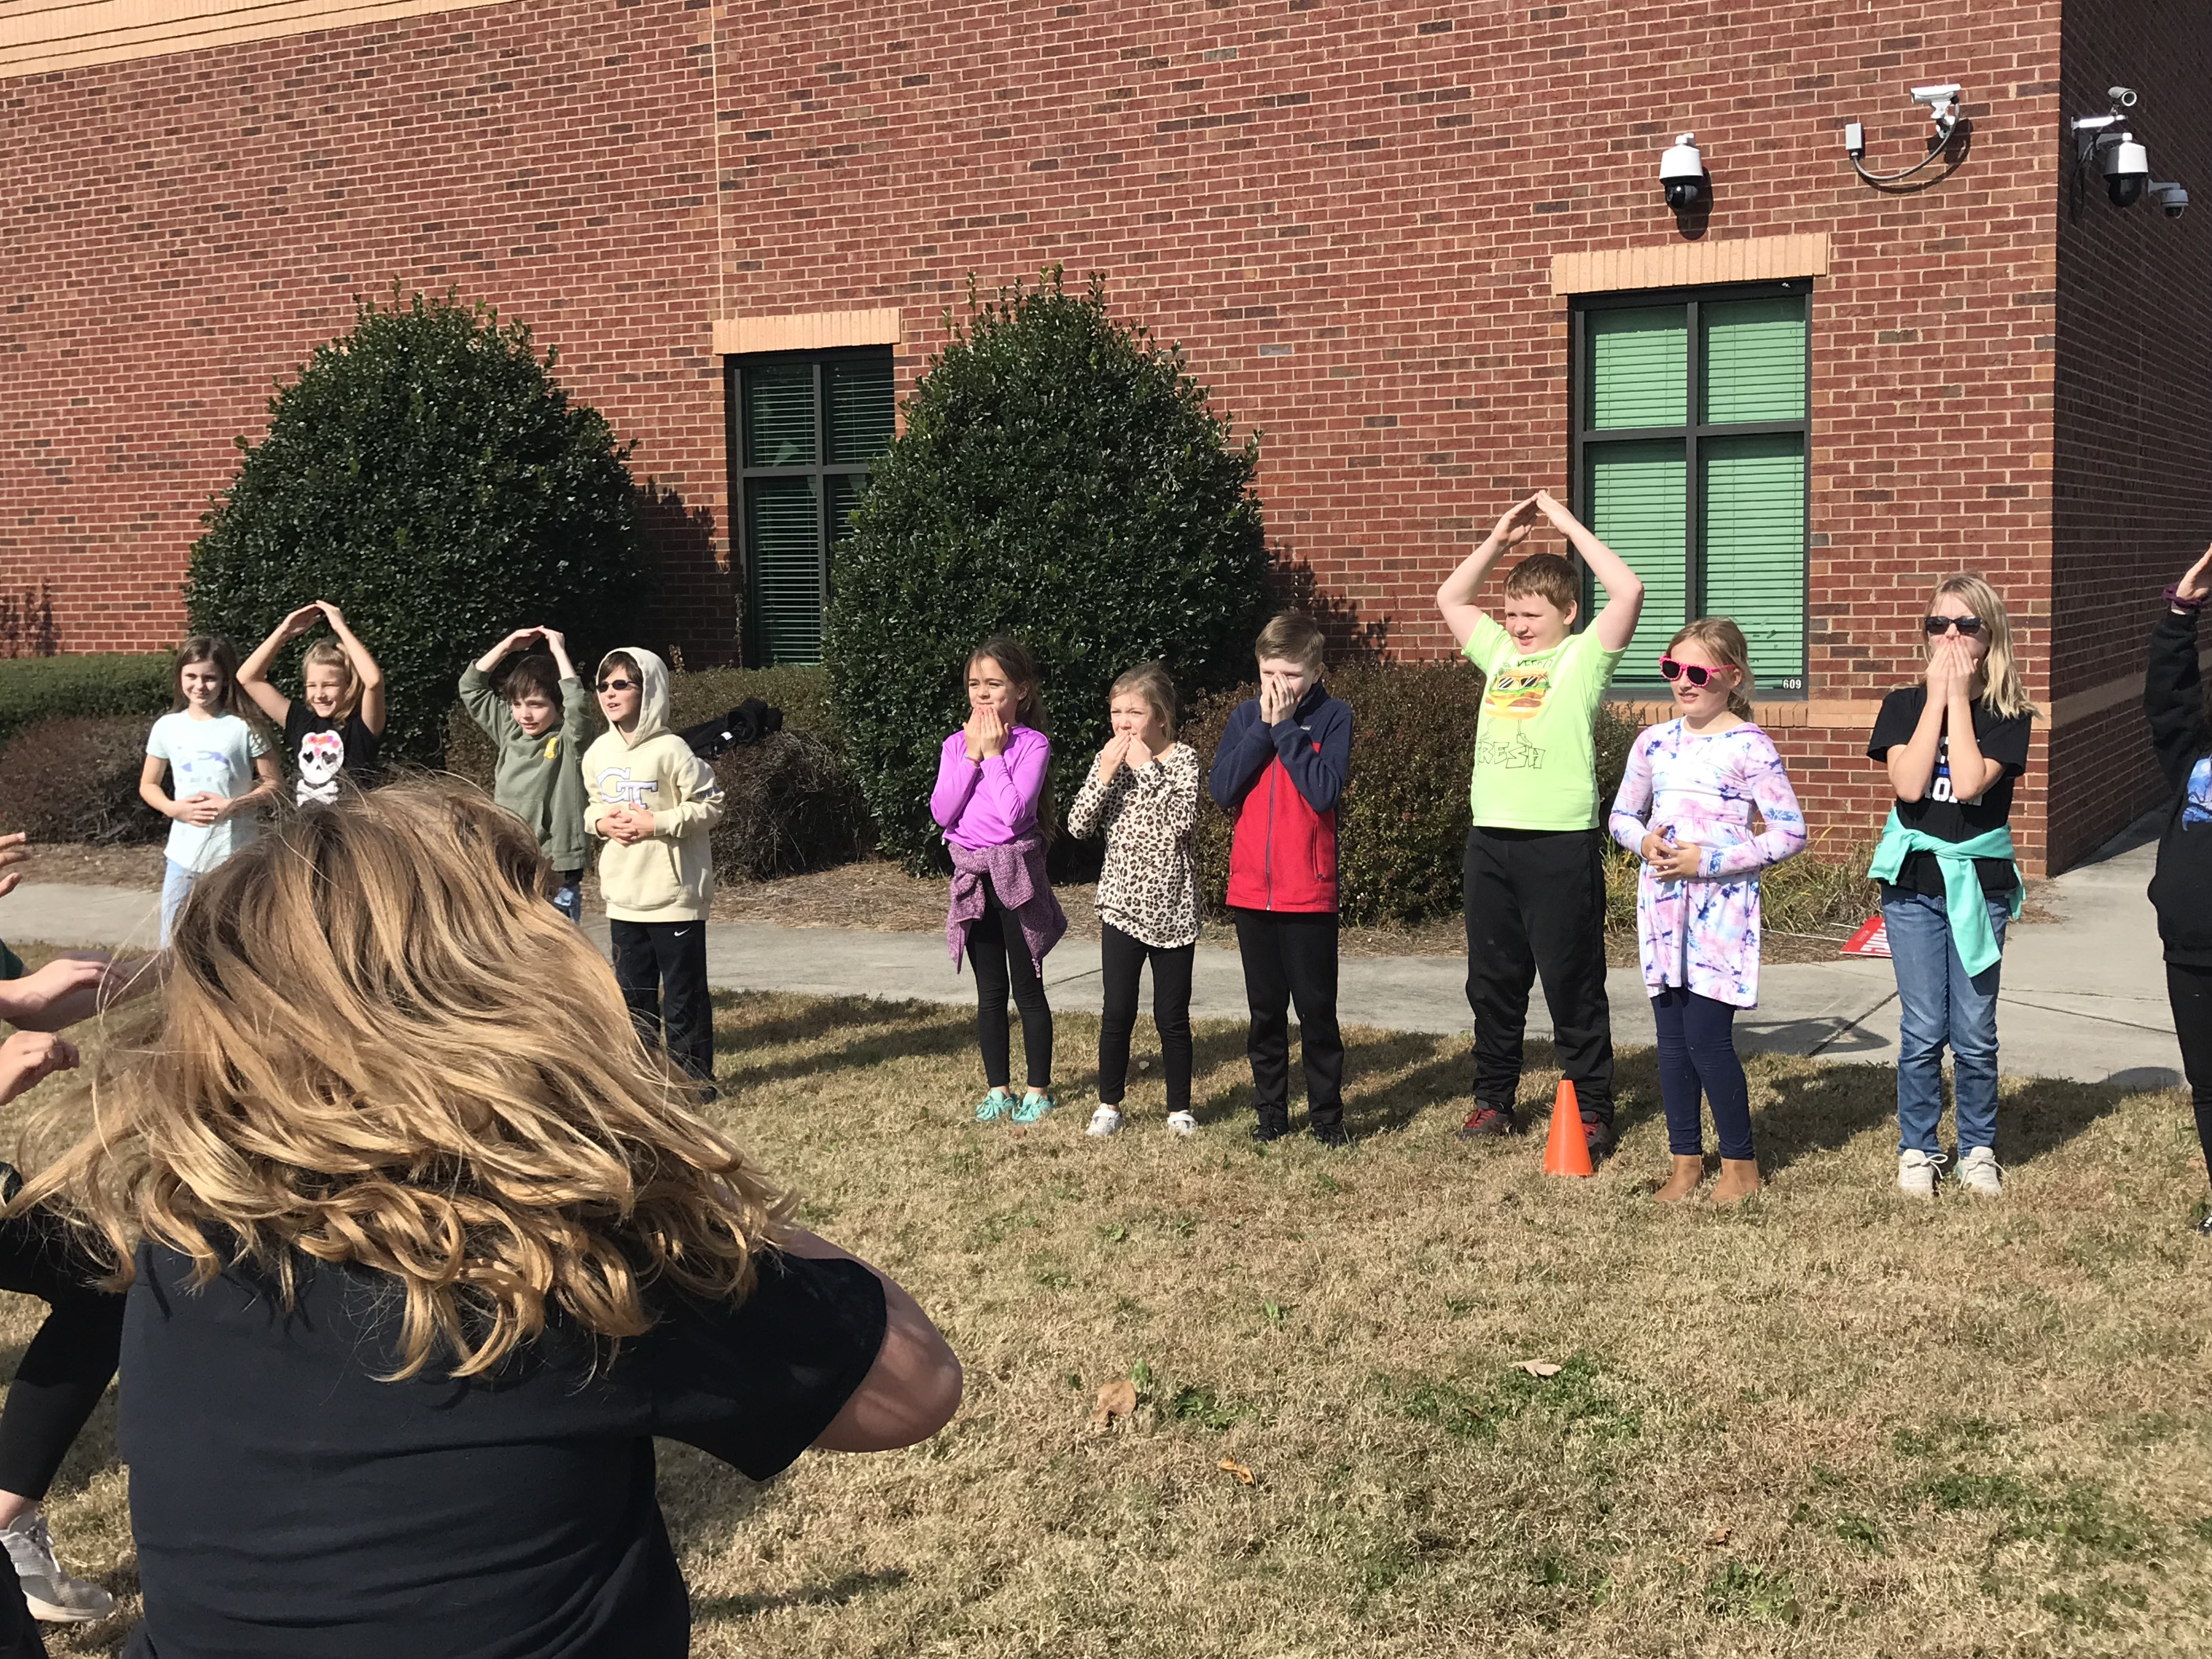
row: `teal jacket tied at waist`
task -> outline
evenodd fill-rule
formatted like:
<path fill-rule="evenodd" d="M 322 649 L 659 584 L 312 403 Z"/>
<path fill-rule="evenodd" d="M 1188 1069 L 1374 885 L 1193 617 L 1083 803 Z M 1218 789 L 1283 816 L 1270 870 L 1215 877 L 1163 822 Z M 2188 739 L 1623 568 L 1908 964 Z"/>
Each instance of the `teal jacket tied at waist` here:
<path fill-rule="evenodd" d="M 1893 807 L 1867 873 L 1874 878 L 1894 884 L 1907 855 L 1919 851 L 1936 856 L 1944 879 L 1947 916 L 1955 945 L 1969 975 L 1978 975 L 2000 961 L 2001 952 L 1976 867 L 1976 860 L 2001 859 L 2014 863 L 2014 883 L 2008 899 L 2008 917 L 2016 921 L 2021 913 L 2025 889 L 2018 876 L 2014 846 L 2008 826 L 2001 826 L 1965 842 L 1945 842 L 1904 825 Z"/>

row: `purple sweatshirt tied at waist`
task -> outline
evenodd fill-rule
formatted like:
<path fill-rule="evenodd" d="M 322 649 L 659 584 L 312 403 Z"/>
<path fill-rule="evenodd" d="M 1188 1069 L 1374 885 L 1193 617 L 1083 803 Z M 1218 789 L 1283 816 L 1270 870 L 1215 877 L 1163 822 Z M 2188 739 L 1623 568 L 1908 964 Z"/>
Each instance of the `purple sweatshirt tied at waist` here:
<path fill-rule="evenodd" d="M 1066 933 L 1067 920 L 1046 877 L 1043 840 L 1034 833 L 1018 840 L 978 849 L 951 844 L 953 865 L 946 932 L 948 948 L 957 972 L 963 960 L 969 930 L 984 912 L 986 875 L 1002 908 L 1016 915 L 1033 962 L 1041 975 L 1044 957 Z"/>

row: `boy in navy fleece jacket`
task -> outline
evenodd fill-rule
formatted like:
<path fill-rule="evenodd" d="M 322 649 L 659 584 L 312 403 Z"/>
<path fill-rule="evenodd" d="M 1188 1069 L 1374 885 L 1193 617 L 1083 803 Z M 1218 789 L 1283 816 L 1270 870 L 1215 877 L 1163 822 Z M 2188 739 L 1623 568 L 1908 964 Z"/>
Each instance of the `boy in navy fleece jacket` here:
<path fill-rule="evenodd" d="M 1270 1141 L 1288 1134 L 1288 1006 L 1294 1001 L 1299 1020 L 1311 1133 L 1327 1146 L 1348 1144 L 1342 1120 L 1343 1048 L 1337 1022 L 1338 953 L 1336 805 L 1346 779 L 1352 727 L 1352 710 L 1319 684 L 1324 640 L 1316 623 L 1299 613 L 1276 616 L 1255 641 L 1262 693 L 1234 710 L 1212 763 L 1208 787 L 1215 801 L 1236 816 L 1227 902 L 1235 917 L 1251 1017 L 1248 1048 L 1255 1090 L 1255 1141 Z"/>

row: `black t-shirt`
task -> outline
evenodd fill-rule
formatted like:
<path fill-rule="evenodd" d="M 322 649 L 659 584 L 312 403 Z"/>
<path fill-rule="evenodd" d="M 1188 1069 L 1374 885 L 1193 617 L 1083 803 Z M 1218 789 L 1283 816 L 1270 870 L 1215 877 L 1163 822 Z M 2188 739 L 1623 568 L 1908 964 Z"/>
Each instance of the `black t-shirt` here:
<path fill-rule="evenodd" d="M 656 1500 L 653 1435 L 685 1441 L 763 1480 L 788 1466 L 823 1431 L 872 1367 L 886 1328 L 883 1285 L 858 1263 L 763 1255 L 755 1291 L 735 1308 L 662 1295 L 659 1323 L 593 1372 L 589 1343 L 550 1332 L 489 1382 L 428 1376 L 388 1383 L 404 1298 L 387 1275 L 302 1261 L 297 1304 L 287 1316 L 269 1285 L 239 1269 L 192 1288 L 188 1258 L 159 1246 L 141 1246 L 124 1336 L 118 1448 L 131 1471 L 131 1504 L 146 1620 L 125 1652 L 133 1659 L 682 1659 L 689 1649 L 689 1601 Z"/>
<path fill-rule="evenodd" d="M 1919 801 L 1895 803 L 1899 819 L 1905 827 L 1951 843 L 1967 841 L 2008 823 L 2014 781 L 2026 770 L 2032 734 L 2031 715 L 1997 716 L 1978 699 L 1973 704 L 1973 735 L 1979 754 L 2003 767 L 2002 776 L 1975 801 L 1958 801 L 1951 788 L 1948 730 L 1939 742 L 1936 766 L 1929 788 Z M 1927 703 L 1924 684 L 1889 692 L 1883 702 L 1866 750 L 1870 757 L 1886 763 L 1890 749 L 1910 742 Z M 1904 860 L 1896 884 L 1912 892 L 1940 896 L 1945 892 L 1940 862 L 1932 854 L 1915 853 Z M 1976 860 L 1984 893 L 1993 897 L 2008 895 L 2017 883 L 2015 870 L 2008 860 Z"/>
<path fill-rule="evenodd" d="M 341 773 L 352 773 L 356 782 L 366 781 L 376 770 L 382 737 L 368 726 L 356 710 L 337 720 L 316 715 L 302 699 L 292 701 L 284 722 L 284 746 L 295 774 L 295 803 L 301 805 L 336 800 Z"/>

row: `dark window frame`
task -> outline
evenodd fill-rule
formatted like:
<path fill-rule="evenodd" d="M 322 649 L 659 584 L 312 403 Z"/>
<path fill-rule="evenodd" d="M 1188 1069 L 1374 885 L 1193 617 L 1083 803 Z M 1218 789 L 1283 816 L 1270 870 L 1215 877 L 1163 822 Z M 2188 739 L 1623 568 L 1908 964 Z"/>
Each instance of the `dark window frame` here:
<path fill-rule="evenodd" d="M 830 555 L 836 538 L 830 521 L 834 496 L 829 483 L 831 477 L 866 478 L 873 471 L 871 463 L 830 462 L 826 369 L 831 361 L 878 356 L 896 362 L 895 348 L 886 344 L 728 356 L 725 357 L 726 445 L 733 556 L 743 609 L 741 651 L 747 667 L 768 666 L 759 629 L 760 617 L 754 556 L 747 538 L 747 482 L 753 479 L 812 477 L 815 480 L 820 586 L 825 605 L 830 591 Z M 798 465 L 750 466 L 744 462 L 748 451 L 743 376 L 748 368 L 781 368 L 803 363 L 811 367 L 813 388 L 813 461 Z"/>
<path fill-rule="evenodd" d="M 1805 701 L 1811 696 L 1810 557 L 1813 538 L 1810 491 L 1814 284 L 1808 278 L 1578 295 L 1570 298 L 1570 504 L 1585 524 L 1593 512 L 1586 462 L 1588 445 L 1680 438 L 1686 447 L 1686 612 L 1698 615 L 1706 582 L 1701 444 L 1708 440 L 1798 434 L 1803 439 L 1804 550 L 1801 584 L 1805 611 L 1803 663 L 1794 688 L 1784 678 L 1759 683 L 1757 695 L 1771 701 Z M 1711 424 L 1703 418 L 1701 304 L 1800 297 L 1806 304 L 1805 413 L 1795 421 Z M 1650 428 L 1598 428 L 1589 426 L 1595 391 L 1586 320 L 1593 312 L 1654 308 L 1684 307 L 1686 320 L 1686 419 L 1682 425 Z M 1586 568 L 1583 580 L 1584 622 L 1595 616 L 1596 584 Z M 1656 688 L 1632 678 L 1619 687 L 1624 693 L 1643 693 Z"/>

